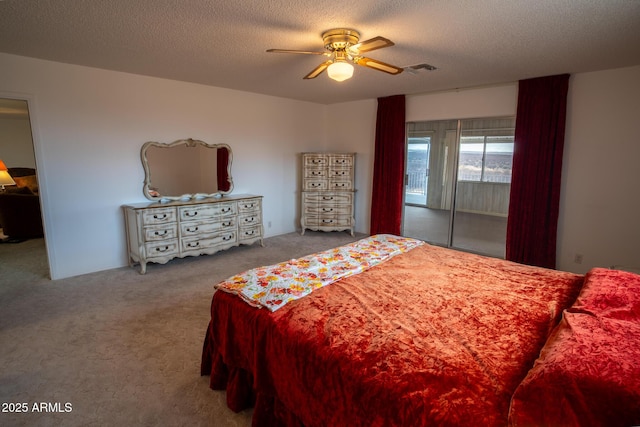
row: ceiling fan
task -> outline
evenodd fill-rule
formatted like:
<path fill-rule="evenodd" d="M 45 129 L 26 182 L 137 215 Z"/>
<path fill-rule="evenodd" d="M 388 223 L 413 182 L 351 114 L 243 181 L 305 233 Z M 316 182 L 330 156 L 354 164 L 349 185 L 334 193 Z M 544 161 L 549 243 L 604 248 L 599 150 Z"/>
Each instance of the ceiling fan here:
<path fill-rule="evenodd" d="M 325 51 L 309 51 L 278 49 L 268 49 L 266 52 L 320 55 L 328 56 L 330 59 L 322 63 L 303 78 L 312 80 L 326 70 L 330 78 L 339 81 L 343 81 L 352 77 L 354 69 L 350 62 L 394 75 L 403 72 L 402 68 L 373 59 L 362 56 L 362 53 L 395 45 L 392 41 L 379 36 L 359 43 L 359 33 L 353 29 L 337 28 L 326 31 L 322 35 Z"/>

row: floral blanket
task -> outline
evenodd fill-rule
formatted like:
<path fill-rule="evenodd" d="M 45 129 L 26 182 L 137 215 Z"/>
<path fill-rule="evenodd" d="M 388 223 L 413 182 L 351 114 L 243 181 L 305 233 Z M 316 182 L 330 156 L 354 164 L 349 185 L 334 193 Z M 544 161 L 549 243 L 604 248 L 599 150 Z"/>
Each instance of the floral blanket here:
<path fill-rule="evenodd" d="M 269 266 L 259 267 L 234 276 L 216 285 L 216 289 L 238 295 L 246 302 L 253 306 L 266 308 L 273 312 L 290 302 L 308 295 L 315 289 L 326 286 L 346 277 L 360 273 L 393 257 L 425 243 L 419 240 L 384 234 L 372 236 L 347 245 Z"/>

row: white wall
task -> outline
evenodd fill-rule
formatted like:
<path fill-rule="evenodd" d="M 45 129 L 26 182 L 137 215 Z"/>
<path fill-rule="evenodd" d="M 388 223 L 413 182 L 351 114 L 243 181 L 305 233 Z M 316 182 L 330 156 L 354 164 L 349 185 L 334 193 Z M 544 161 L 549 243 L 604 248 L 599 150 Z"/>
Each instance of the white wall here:
<path fill-rule="evenodd" d="M 640 269 L 640 131 L 638 124 L 640 117 L 640 66 L 598 72 L 577 74 L 571 77 L 568 98 L 568 108 L 558 242 L 558 268 L 582 273 L 595 266 L 609 267 L 617 264 Z M 574 260 L 576 253 L 583 256 L 582 264 L 576 264 Z"/>
<path fill-rule="evenodd" d="M 356 232 L 369 233 L 370 227 L 371 193 L 372 189 L 375 140 L 375 128 L 377 109 L 377 99 L 330 105 L 326 107 L 326 150 L 341 152 L 356 152 L 355 177 L 356 199 L 355 208 Z"/>
<path fill-rule="evenodd" d="M 429 94 L 408 96 L 406 103 L 406 118 L 407 122 L 416 121 L 422 121 L 492 117 L 515 116 L 517 105 L 517 83 L 472 89 L 448 91 Z"/>
<path fill-rule="evenodd" d="M 145 201 L 142 193 L 143 171 L 139 156 L 141 145 L 148 140 L 167 142 L 190 137 L 212 143 L 228 143 L 233 151 L 234 193 L 250 193 L 264 195 L 265 235 L 271 236 L 296 230 L 297 152 L 317 149 L 323 142 L 323 121 L 324 107 L 320 105 L 212 87 L 64 64 L 4 54 L 0 54 L 0 96 L 29 99 L 39 180 L 41 187 L 45 230 L 52 278 L 56 279 L 126 265 L 126 246 L 121 204 Z"/>

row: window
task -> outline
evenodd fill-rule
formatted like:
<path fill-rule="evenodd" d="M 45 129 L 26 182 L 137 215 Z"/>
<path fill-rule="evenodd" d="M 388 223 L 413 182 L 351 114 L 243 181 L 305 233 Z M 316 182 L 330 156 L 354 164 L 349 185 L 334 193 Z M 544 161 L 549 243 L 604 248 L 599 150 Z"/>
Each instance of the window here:
<path fill-rule="evenodd" d="M 458 181 L 492 182 L 490 183 L 511 183 L 511 178 L 513 151 L 514 147 L 513 136 L 488 136 L 461 136 L 458 176 Z"/>

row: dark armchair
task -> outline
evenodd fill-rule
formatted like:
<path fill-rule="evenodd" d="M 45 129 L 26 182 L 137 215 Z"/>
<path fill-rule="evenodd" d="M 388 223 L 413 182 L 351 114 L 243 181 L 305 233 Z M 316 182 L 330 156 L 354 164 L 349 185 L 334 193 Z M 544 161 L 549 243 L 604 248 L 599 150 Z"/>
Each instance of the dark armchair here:
<path fill-rule="evenodd" d="M 35 169 L 29 168 L 8 168 L 9 173 L 18 185 L 15 187 L 11 186 L 4 192 L 0 193 L 0 228 L 2 228 L 3 234 L 12 238 L 34 238 L 43 236 L 43 230 L 40 203 L 38 192 L 37 182 L 35 178 Z"/>

